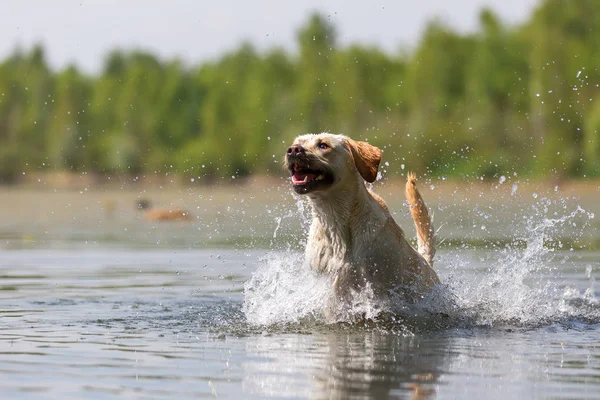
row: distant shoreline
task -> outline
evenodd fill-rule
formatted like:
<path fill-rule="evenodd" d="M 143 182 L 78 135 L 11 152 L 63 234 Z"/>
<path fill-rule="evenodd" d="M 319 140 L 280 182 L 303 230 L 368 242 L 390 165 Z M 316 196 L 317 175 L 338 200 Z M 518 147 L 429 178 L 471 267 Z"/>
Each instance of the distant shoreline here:
<path fill-rule="evenodd" d="M 245 177 L 206 179 L 190 179 L 176 174 L 156 175 L 111 175 L 92 173 L 72 173 L 67 171 L 53 172 L 44 173 L 26 173 L 17 181 L 13 183 L 0 184 L 0 189 L 21 190 L 52 190 L 59 189 L 69 191 L 90 190 L 94 191 L 134 189 L 193 189 L 197 188 L 208 189 L 230 189 L 259 187 L 261 188 L 284 185 L 288 182 L 287 176 L 283 173 L 277 176 L 273 175 L 256 174 Z M 520 192 L 551 191 L 559 191 L 565 194 L 578 193 L 585 194 L 600 193 L 600 177 L 589 178 L 563 179 L 506 177 L 502 178 L 481 179 L 467 178 L 449 178 L 443 179 L 420 176 L 418 181 L 425 191 L 434 190 L 438 193 L 457 191 L 484 191 L 498 189 L 516 184 Z M 385 178 L 374 183 L 373 187 L 375 191 L 384 187 L 388 188 L 403 187 L 405 182 L 403 176 L 383 177 Z"/>
<path fill-rule="evenodd" d="M 308 213 L 306 198 L 295 194 L 286 173 L 276 176 L 253 175 L 246 179 L 216 180 L 210 185 L 167 177 L 151 181 L 133 177 L 113 176 L 103 184 L 75 177 L 57 179 L 50 174 L 11 185 L 0 185 L 0 218 L 3 222 L 0 237 L 3 241 L 0 247 L 20 248 L 34 242 L 51 244 L 57 238 L 94 243 L 101 239 L 115 242 L 130 241 L 148 246 L 154 246 L 154 236 L 147 236 L 155 230 L 164 231 L 165 238 L 177 238 L 176 242 L 187 247 L 203 246 L 207 243 L 228 244 L 222 232 L 235 231 L 240 243 L 271 243 L 275 231 L 279 241 L 298 243 L 298 234 L 308 222 L 294 217 Z M 578 248 L 600 249 L 600 221 L 594 215 L 600 215 L 600 179 L 552 181 L 548 180 L 520 179 L 513 176 L 505 179 L 483 180 L 448 180 L 419 178 L 418 184 L 428 207 L 434 214 L 434 223 L 447 246 L 468 243 L 486 246 L 492 241 L 497 245 L 514 236 L 513 228 L 526 224 L 525 218 L 538 224 L 572 215 L 574 219 L 548 237 Z M 373 183 L 373 190 L 383 198 L 399 223 L 412 235 L 411 223 L 404 194 L 405 180 L 401 177 L 391 177 Z M 146 202 L 160 210 L 183 210 L 191 216 L 189 221 L 163 225 L 147 218 L 139 203 Z"/>

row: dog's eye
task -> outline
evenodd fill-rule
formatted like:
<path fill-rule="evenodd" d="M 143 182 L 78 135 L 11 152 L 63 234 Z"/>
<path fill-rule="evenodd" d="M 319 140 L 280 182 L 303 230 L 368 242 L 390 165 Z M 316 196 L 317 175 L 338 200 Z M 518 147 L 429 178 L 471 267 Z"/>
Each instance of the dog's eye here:
<path fill-rule="evenodd" d="M 328 144 L 324 143 L 320 143 L 318 146 L 320 149 L 325 150 L 323 149 L 328 149 L 330 146 Z"/>

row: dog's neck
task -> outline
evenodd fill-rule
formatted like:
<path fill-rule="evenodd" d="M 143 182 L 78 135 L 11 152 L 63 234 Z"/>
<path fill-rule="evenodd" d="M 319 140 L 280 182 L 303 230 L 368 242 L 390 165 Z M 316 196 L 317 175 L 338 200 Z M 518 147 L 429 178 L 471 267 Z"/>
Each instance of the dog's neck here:
<path fill-rule="evenodd" d="M 361 228 L 356 226 L 357 216 L 369 211 L 364 209 L 370 205 L 369 197 L 370 196 L 362 178 L 358 176 L 356 179 L 352 179 L 337 187 L 331 189 L 325 193 L 317 193 L 309 197 L 312 209 L 313 217 L 313 224 L 320 224 L 322 229 L 320 231 L 324 233 L 339 252 L 345 253 L 352 244 L 353 231 Z"/>

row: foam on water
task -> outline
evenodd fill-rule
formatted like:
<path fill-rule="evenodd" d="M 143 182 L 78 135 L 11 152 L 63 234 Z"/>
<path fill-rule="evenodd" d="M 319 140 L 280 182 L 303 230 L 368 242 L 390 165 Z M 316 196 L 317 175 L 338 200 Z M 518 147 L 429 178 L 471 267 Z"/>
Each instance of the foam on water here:
<path fill-rule="evenodd" d="M 593 266 L 589 265 L 587 271 L 591 286 L 584 291 L 563 285 L 559 277 L 560 273 L 551 266 L 556 254 L 554 248 L 547 244 L 560 237 L 563 229 L 577 227 L 578 236 L 582 235 L 585 227 L 594 216 L 578 206 L 570 210 L 564 209 L 564 215 L 548 217 L 549 200 L 541 197 L 528 216 L 524 216 L 522 226 L 516 228 L 513 242 L 503 247 L 482 252 L 465 247 L 444 252 L 437 264 L 445 264 L 441 278 L 443 282 L 417 304 L 407 304 L 400 295 L 384 299 L 374 298 L 368 287 L 354 296 L 349 305 L 336 303 L 330 279 L 316 274 L 305 265 L 301 254 L 288 252 L 274 252 L 260 260 L 258 269 L 246 284 L 243 310 L 249 324 L 268 326 L 310 321 L 319 323 L 354 322 L 361 318 L 374 319 L 384 316 L 414 331 L 416 325 L 435 328 L 451 326 L 469 327 L 484 326 L 504 326 L 531 327 L 556 323 L 567 323 L 574 319 L 589 323 L 600 323 L 600 301 L 595 295 L 591 271 Z M 568 256 L 562 262 L 568 263 Z"/>

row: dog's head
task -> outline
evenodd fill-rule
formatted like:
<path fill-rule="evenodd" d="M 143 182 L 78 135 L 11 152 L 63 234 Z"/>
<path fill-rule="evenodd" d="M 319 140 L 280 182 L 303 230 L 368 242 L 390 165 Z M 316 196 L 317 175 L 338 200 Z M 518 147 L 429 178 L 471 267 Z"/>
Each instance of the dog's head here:
<path fill-rule="evenodd" d="M 297 137 L 287 151 L 285 158 L 285 166 L 289 170 L 294 190 L 299 194 L 304 194 L 327 190 L 342 182 L 359 175 L 367 182 L 375 181 L 379 164 L 381 159 L 381 150 L 365 142 L 355 141 L 345 136 L 326 133 L 319 134 L 307 134 Z"/>

